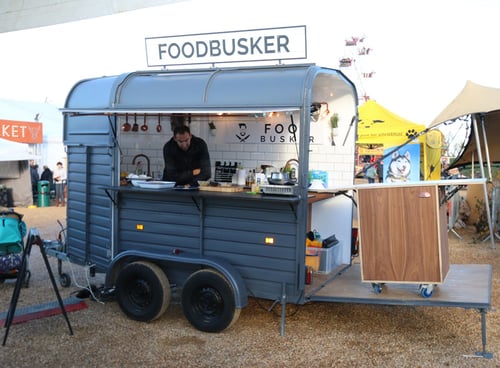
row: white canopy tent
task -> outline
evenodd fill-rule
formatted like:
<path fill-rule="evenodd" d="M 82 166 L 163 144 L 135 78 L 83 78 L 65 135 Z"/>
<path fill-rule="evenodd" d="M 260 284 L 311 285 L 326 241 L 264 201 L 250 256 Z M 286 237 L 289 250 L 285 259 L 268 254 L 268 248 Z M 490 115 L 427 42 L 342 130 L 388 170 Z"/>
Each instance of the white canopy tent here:
<path fill-rule="evenodd" d="M 34 160 L 38 158 L 33 152 L 31 152 L 29 147 L 27 144 L 8 141 L 9 140 L 0 139 L 0 162 L 19 161 L 30 160 Z"/>
<path fill-rule="evenodd" d="M 500 135 L 500 89 L 476 84 L 468 80 L 463 89 L 441 113 L 429 124 L 428 129 L 432 129 L 445 122 L 470 114 L 472 119 L 473 133 L 469 138 L 464 150 L 458 159 L 452 163 L 453 167 L 471 164 L 478 163 L 482 177 L 492 181 L 491 162 L 500 162 L 500 148 L 497 143 Z M 495 248 L 495 242 L 494 223 L 488 202 L 488 196 L 487 183 L 483 183 L 483 188 L 489 227 L 491 244 L 493 249 Z M 487 176 L 485 172 L 485 164 L 484 159 L 486 160 Z M 489 146 L 488 141 L 489 139 L 493 144 Z"/>
<path fill-rule="evenodd" d="M 24 207 L 33 203 L 32 195 L 31 180 L 29 166 L 29 160 L 37 158 L 29 150 L 28 145 L 21 143 L 11 142 L 0 138 L 0 185 L 5 186 L 10 190 L 12 206 L 19 206 Z M 8 204 L 2 204 L 6 206 Z"/>

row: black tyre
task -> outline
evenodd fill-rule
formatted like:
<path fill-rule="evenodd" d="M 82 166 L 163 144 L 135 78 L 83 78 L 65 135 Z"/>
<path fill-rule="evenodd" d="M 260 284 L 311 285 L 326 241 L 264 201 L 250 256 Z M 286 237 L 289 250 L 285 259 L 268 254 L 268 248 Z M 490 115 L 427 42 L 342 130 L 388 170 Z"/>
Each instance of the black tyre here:
<path fill-rule="evenodd" d="M 235 297 L 233 289 L 228 281 L 219 272 L 209 269 L 204 269 L 193 273 L 186 281 L 183 287 L 182 294 L 182 305 L 184 314 L 191 324 L 197 329 L 206 332 L 219 332 L 230 327 L 238 318 L 241 311 L 235 307 Z"/>
<path fill-rule="evenodd" d="M 130 318 L 139 321 L 145 322 L 154 320 L 160 317 L 166 310 L 169 304 L 171 295 L 170 285 L 166 275 L 161 268 L 153 263 L 139 261 L 128 264 L 121 270 L 116 283 L 116 296 L 121 309 Z"/>

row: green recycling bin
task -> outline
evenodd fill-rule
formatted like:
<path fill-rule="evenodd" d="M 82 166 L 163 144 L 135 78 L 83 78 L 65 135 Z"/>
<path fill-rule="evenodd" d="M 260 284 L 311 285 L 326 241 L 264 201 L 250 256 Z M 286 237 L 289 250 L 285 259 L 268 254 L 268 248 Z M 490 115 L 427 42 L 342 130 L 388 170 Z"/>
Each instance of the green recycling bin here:
<path fill-rule="evenodd" d="M 38 207 L 45 207 L 50 206 L 50 185 L 49 181 L 44 180 L 40 180 L 37 187 L 38 191 Z"/>

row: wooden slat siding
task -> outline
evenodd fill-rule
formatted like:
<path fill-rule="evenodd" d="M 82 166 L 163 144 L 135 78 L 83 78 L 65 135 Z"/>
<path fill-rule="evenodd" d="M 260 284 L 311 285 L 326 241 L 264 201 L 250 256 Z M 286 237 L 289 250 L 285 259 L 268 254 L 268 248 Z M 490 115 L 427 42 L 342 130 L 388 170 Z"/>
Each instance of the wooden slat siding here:
<path fill-rule="evenodd" d="M 281 295 L 282 283 L 288 283 L 287 294 L 294 299 L 298 296 L 293 288 L 297 283 L 296 237 L 297 221 L 295 213 L 289 203 L 271 203 L 263 201 L 247 201 L 229 196 L 212 198 L 200 197 L 195 192 L 191 197 L 170 192 L 134 192 L 128 191 L 120 193 L 119 231 L 117 253 L 130 249 L 158 253 L 171 252 L 171 248 L 177 248 L 184 252 L 189 252 L 222 259 L 230 263 L 238 269 L 249 288 L 255 292 L 254 296 L 272 298 Z M 264 245 L 264 239 L 267 235 L 275 238 L 275 245 Z M 138 231 L 135 226 L 139 223 L 144 226 L 144 230 Z M 184 280 L 174 280 L 180 283 Z"/>
<path fill-rule="evenodd" d="M 273 203 L 258 201 L 226 200 L 207 198 L 204 207 L 205 213 L 204 246 L 205 254 L 226 259 L 237 268 L 246 282 L 247 287 L 255 297 L 274 298 L 281 293 L 282 284 L 287 283 L 287 296 L 293 299 L 297 296 L 292 286 L 297 284 L 296 236 L 297 226 L 297 219 L 294 211 L 289 203 Z M 266 236 L 274 237 L 274 245 L 267 245 L 263 243 Z"/>
<path fill-rule="evenodd" d="M 68 185 L 71 189 L 68 193 L 68 255 L 73 262 L 83 264 L 90 262 L 96 264 L 98 270 L 103 272 L 109 263 L 112 240 L 112 208 L 110 199 L 102 188 L 111 186 L 113 174 L 111 168 L 113 158 L 108 147 L 70 146 L 68 148 Z"/>
<path fill-rule="evenodd" d="M 117 252 L 128 250 L 137 250 L 160 253 L 165 253 L 167 247 L 173 247 L 193 252 L 199 254 L 200 232 L 200 213 L 198 208 L 190 197 L 180 197 L 170 196 L 167 201 L 164 197 L 160 201 L 161 192 L 138 193 L 129 192 L 120 196 L 119 230 Z M 144 230 L 140 231 L 136 230 L 136 224 L 144 224 Z"/>

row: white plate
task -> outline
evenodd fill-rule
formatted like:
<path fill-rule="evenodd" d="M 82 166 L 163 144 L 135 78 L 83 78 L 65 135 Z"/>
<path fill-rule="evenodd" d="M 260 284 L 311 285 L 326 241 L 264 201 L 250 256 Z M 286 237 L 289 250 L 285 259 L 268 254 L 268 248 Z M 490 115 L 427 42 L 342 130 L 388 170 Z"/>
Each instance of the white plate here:
<path fill-rule="evenodd" d="M 141 188 L 156 189 L 174 188 L 173 187 L 175 186 L 175 182 L 165 181 L 143 181 L 136 184 Z"/>
<path fill-rule="evenodd" d="M 134 186 L 139 186 L 139 184 L 149 180 L 153 178 L 147 176 L 143 176 L 143 177 L 132 178 L 128 178 L 128 179 L 132 184 Z"/>

